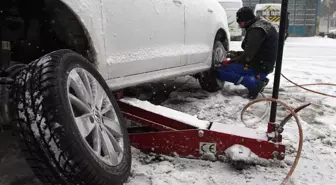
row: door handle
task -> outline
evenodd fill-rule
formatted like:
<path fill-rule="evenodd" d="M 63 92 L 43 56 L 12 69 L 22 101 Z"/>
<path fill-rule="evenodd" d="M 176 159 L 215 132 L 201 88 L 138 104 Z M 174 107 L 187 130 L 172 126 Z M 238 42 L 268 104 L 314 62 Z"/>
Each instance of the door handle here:
<path fill-rule="evenodd" d="M 175 3 L 178 4 L 182 4 L 182 1 L 180 0 L 171 0 Z"/>
<path fill-rule="evenodd" d="M 208 7 L 208 12 L 211 13 L 213 13 L 213 10 L 209 8 Z"/>

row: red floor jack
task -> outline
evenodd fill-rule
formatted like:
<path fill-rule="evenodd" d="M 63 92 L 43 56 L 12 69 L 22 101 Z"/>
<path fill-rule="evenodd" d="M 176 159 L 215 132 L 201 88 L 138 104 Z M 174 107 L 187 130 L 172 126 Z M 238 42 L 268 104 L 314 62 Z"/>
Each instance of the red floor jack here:
<path fill-rule="evenodd" d="M 132 146 L 146 153 L 152 153 L 189 158 L 202 158 L 206 156 L 212 155 L 216 158 L 226 155 L 225 151 L 232 146 L 239 145 L 246 147 L 260 158 L 269 159 L 276 159 L 280 160 L 284 159 L 285 153 L 285 146 L 281 144 L 282 137 L 280 133 L 284 130 L 279 129 L 269 122 L 268 126 L 267 133 L 259 134 L 256 130 L 243 127 L 235 127 L 219 123 L 213 123 L 206 121 L 200 120 L 190 115 L 167 108 L 151 104 L 147 102 L 131 98 L 125 98 L 118 101 L 121 110 L 125 118 L 139 124 L 128 128 L 129 135 Z M 290 114 L 278 125 L 284 125 L 293 116 Z M 309 105 L 309 103 L 294 110 L 296 113 Z M 277 132 L 276 135 L 271 133 Z"/>
<path fill-rule="evenodd" d="M 156 107 L 151 107 L 144 102 L 137 100 L 127 98 L 118 100 L 119 105 L 126 119 L 131 120 L 140 124 L 136 127 L 129 127 L 129 134 L 132 145 L 144 152 L 151 152 L 159 154 L 172 155 L 182 157 L 201 158 L 206 154 L 211 154 L 217 158 L 221 155 L 225 155 L 225 151 L 231 147 L 236 145 L 246 147 L 260 158 L 269 159 L 275 159 L 282 160 L 285 156 L 285 146 L 281 143 L 282 139 L 283 125 L 293 116 L 290 114 L 279 124 L 275 124 L 277 102 L 272 102 L 271 108 L 270 119 L 266 132 L 260 135 L 256 130 L 245 128 L 236 128 L 223 125 L 225 124 L 213 123 L 199 120 L 184 113 L 181 119 L 181 112 L 179 117 L 173 115 L 179 112 L 169 109 L 154 111 Z M 288 0 L 283 0 L 281 8 L 281 17 L 279 37 L 278 53 L 275 72 L 272 99 L 277 100 L 278 98 L 284 42 L 284 33 L 286 22 L 286 17 Z M 306 104 L 296 109 L 291 113 L 297 112 L 310 104 Z"/>

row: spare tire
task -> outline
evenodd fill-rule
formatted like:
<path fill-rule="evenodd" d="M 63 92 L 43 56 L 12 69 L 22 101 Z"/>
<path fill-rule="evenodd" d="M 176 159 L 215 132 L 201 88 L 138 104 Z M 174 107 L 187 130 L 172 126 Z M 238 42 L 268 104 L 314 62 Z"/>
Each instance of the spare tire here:
<path fill-rule="evenodd" d="M 16 86 L 13 90 L 13 99 L 17 105 L 15 109 L 17 119 L 15 124 L 20 134 L 21 145 L 28 163 L 38 178 L 45 184 L 76 185 L 108 185 L 121 184 L 126 181 L 129 176 L 131 167 L 131 149 L 126 127 L 126 122 L 123 117 L 116 101 L 103 78 L 86 59 L 70 50 L 60 50 L 48 54 L 31 63 L 15 75 Z"/>

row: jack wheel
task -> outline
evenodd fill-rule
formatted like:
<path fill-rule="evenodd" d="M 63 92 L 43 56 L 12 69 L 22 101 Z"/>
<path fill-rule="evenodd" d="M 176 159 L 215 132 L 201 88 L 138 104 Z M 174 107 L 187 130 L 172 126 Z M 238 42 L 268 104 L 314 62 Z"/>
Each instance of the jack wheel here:
<path fill-rule="evenodd" d="M 111 91 L 102 77 L 86 59 L 70 50 L 58 50 L 44 56 L 28 65 L 15 76 L 16 88 L 13 89 L 13 99 L 17 105 L 15 109 L 17 118 L 15 124 L 20 135 L 21 146 L 28 163 L 38 178 L 45 184 L 72 185 L 111 185 L 124 183 L 129 177 L 131 166 L 131 149 L 126 127 L 126 122 Z"/>

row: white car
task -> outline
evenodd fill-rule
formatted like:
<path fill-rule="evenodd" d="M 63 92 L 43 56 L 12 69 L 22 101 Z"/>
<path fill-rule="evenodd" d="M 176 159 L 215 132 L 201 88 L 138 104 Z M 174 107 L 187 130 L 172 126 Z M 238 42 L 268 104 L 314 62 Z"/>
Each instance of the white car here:
<path fill-rule="evenodd" d="M 217 0 L 41 0 L 37 1 L 17 0 L 0 1 L 2 51 L 0 59 L 0 128 L 4 125 L 12 123 L 18 133 L 27 160 L 37 177 L 45 184 L 107 185 L 122 184 L 129 177 L 131 165 L 131 149 L 126 127 L 126 123 L 112 92 L 137 85 L 185 75 L 192 75 L 198 78 L 202 87 L 210 93 L 219 90 L 223 84 L 217 81 L 214 70 L 214 62 L 224 60 L 229 49 L 230 37 L 226 14 Z"/>
<path fill-rule="evenodd" d="M 99 71 L 106 80 L 110 88 L 114 90 L 164 78 L 197 73 L 209 70 L 212 64 L 212 53 L 214 45 L 218 40 L 228 51 L 230 38 L 226 14 L 216 0 L 164 0 L 156 1 L 148 0 L 136 2 L 132 0 L 115 1 L 103 0 L 103 7 L 99 3 L 91 2 L 86 11 L 79 11 L 78 14 L 84 21 L 83 25 L 87 28 L 89 33 L 93 33 L 91 37 L 92 41 L 92 48 L 95 48 L 98 68 Z M 78 7 L 77 1 L 65 1 L 71 7 Z M 96 16 L 94 19 L 99 21 L 92 22 L 92 17 L 87 16 L 87 11 Z M 96 12 L 102 12 L 97 15 Z"/>

